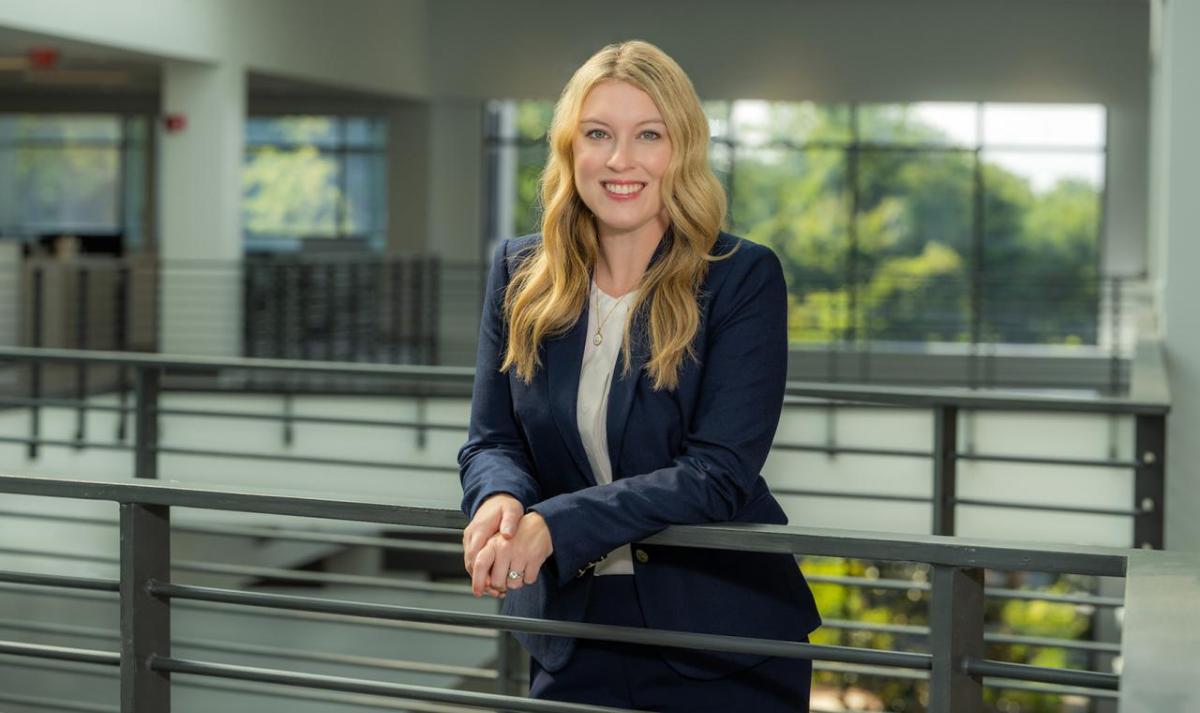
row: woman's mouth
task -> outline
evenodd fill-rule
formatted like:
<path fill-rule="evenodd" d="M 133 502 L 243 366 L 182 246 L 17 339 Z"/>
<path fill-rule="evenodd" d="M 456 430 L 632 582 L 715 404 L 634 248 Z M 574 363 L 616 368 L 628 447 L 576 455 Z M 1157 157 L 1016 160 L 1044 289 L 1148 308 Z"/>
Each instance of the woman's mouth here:
<path fill-rule="evenodd" d="M 601 182 L 609 198 L 616 200 L 632 200 L 639 196 L 646 184 L 639 182 Z"/>

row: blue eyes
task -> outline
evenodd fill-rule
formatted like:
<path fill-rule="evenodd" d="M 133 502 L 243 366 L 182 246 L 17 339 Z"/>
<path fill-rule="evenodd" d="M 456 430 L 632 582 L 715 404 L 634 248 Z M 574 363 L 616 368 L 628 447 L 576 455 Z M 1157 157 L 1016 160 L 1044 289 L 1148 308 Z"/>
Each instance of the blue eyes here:
<path fill-rule="evenodd" d="M 609 133 L 603 129 L 594 128 L 586 131 L 584 136 L 588 138 L 597 140 L 607 138 Z M 662 137 L 659 132 L 652 130 L 644 130 L 638 134 L 638 138 L 653 141 L 657 140 Z"/>

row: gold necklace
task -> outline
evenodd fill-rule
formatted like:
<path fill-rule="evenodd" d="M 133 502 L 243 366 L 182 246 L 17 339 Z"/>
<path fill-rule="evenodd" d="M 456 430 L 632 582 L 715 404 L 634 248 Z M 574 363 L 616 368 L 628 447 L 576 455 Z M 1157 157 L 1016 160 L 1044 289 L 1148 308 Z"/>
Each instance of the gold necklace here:
<path fill-rule="evenodd" d="M 628 292 L 617 300 L 604 318 L 600 322 L 593 337 L 593 345 L 600 346 L 603 340 L 602 328 L 608 319 L 629 293 Z M 595 306 L 596 312 L 599 312 L 599 305 L 598 305 L 600 289 L 597 284 L 594 289 L 596 293 L 593 301 Z"/>

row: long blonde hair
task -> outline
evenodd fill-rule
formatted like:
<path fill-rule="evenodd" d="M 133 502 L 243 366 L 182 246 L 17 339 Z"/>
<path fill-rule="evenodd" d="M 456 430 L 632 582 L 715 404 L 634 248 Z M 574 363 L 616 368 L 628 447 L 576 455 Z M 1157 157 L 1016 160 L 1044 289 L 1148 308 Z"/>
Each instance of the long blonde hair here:
<path fill-rule="evenodd" d="M 588 299 L 591 271 L 598 253 L 598 233 L 594 217 L 578 194 L 574 181 L 573 139 L 578 129 L 584 99 L 598 83 L 609 80 L 623 80 L 649 94 L 664 119 L 673 152 L 662 182 L 662 199 L 671 221 L 661 256 L 643 273 L 631 311 L 635 319 L 648 315 L 649 357 L 646 366 L 655 390 L 676 388 L 683 357 L 695 357 L 692 341 L 701 322 L 698 295 L 710 262 L 727 257 L 709 255 L 725 219 L 726 197 L 708 162 L 709 127 L 692 84 L 680 66 L 657 46 L 637 40 L 608 45 L 592 56 L 573 74 L 556 104 L 549 133 L 549 156 L 541 176 L 542 218 L 541 240 L 512 276 L 504 298 L 504 315 L 508 325 L 507 349 L 499 371 L 515 367 L 517 375 L 528 385 L 540 363 L 538 348 L 543 339 L 561 335 L 573 327 Z M 631 319 L 625 327 L 622 343 L 625 376 L 630 371 Z"/>

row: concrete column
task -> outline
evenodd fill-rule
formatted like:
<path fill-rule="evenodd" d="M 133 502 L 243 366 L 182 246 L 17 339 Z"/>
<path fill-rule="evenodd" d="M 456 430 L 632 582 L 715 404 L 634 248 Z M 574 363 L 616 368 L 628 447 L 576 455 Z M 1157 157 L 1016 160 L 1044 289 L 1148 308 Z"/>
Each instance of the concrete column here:
<path fill-rule="evenodd" d="M 483 139 L 484 106 L 481 100 L 435 99 L 431 109 L 431 146 L 429 178 L 430 203 L 428 251 L 441 259 L 438 326 L 440 364 L 473 366 L 476 352 L 484 272 L 481 266 L 484 252 L 485 162 Z"/>
<path fill-rule="evenodd" d="M 1195 68 L 1200 66 L 1200 45 L 1194 41 L 1200 30 L 1200 3 L 1184 0 L 1155 0 L 1153 6 L 1152 77 L 1151 206 L 1152 267 L 1159 286 L 1173 410 L 1168 418 L 1166 502 L 1166 546 L 1171 549 L 1200 550 L 1200 482 L 1200 441 L 1194 437 L 1200 425 L 1200 297 L 1200 201 L 1195 200 L 1200 187 L 1200 137 L 1195 127 L 1200 126 L 1200 85 L 1195 78 Z"/>
<path fill-rule="evenodd" d="M 243 67 L 232 62 L 214 65 L 172 61 L 164 64 L 162 102 L 163 113 L 185 116 L 186 125 L 182 130 L 169 132 L 160 126 L 160 184 L 159 251 L 163 266 L 160 309 L 160 338 L 163 352 L 239 356 L 242 352 L 241 260 L 242 256 L 242 175 L 246 105 L 246 74 Z"/>
<path fill-rule="evenodd" d="M 428 212 L 430 207 L 431 109 L 427 102 L 405 101 L 397 104 L 388 118 L 387 154 L 388 168 L 388 224 L 387 253 L 398 255 L 424 254 L 427 249 L 429 226 Z"/>

